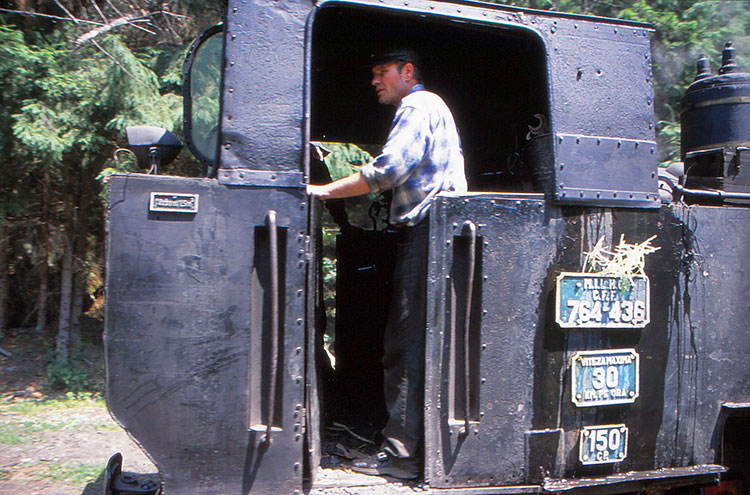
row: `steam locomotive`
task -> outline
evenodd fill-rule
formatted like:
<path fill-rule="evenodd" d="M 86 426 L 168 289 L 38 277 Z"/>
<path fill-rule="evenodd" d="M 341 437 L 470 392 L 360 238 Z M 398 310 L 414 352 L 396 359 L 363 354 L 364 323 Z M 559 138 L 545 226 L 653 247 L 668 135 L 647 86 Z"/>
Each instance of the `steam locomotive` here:
<path fill-rule="evenodd" d="M 661 170 L 657 165 L 649 26 L 638 23 L 464 1 L 398 0 L 229 0 L 224 23 L 201 35 L 187 55 L 185 78 L 185 138 L 204 166 L 204 178 L 133 174 L 113 176 L 109 185 L 106 324 L 107 404 L 113 416 L 155 461 L 160 479 L 144 484 L 123 472 L 121 456 L 110 461 L 105 492 L 178 494 L 386 493 L 390 485 L 372 484 L 341 469 L 324 468 L 331 421 L 378 425 L 383 414 L 379 350 L 394 241 L 389 229 L 346 226 L 347 205 L 330 208 L 341 228 L 336 243 L 336 328 L 326 330 L 322 296 L 322 204 L 305 195 L 305 184 L 327 174 L 310 143 L 384 143 L 393 111 L 378 104 L 369 84 L 368 55 L 394 42 L 421 53 L 426 84 L 449 104 L 460 129 L 470 193 L 440 195 L 431 207 L 424 420 L 424 478 L 415 489 L 435 494 L 612 493 L 677 489 L 694 490 L 721 482 L 724 492 L 750 491 L 750 305 L 750 208 L 750 74 L 741 71 L 730 45 L 716 76 L 704 59 L 682 102 L 682 163 Z M 132 130 L 130 138 L 141 160 L 155 172 L 180 148 L 173 135 L 149 128 Z M 321 349 L 323 332 L 335 332 L 336 368 L 332 370 Z"/>

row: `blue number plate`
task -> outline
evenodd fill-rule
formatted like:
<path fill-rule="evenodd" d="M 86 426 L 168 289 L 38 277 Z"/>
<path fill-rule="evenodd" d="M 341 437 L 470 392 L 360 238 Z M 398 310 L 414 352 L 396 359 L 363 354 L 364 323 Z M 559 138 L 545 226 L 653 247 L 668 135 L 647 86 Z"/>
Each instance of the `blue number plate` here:
<path fill-rule="evenodd" d="M 583 465 L 614 463 L 623 461 L 627 456 L 628 428 L 622 424 L 617 425 L 608 425 L 584 427 L 580 434 L 580 439 L 579 460 Z"/>
<path fill-rule="evenodd" d="M 571 361 L 572 379 L 572 400 L 576 406 L 581 407 L 633 403 L 639 395 L 639 356 L 634 349 L 621 349 L 602 351 L 581 351 L 574 354 Z"/>
<path fill-rule="evenodd" d="M 649 280 L 644 276 L 634 276 L 630 279 L 595 274 L 562 272 L 557 279 L 556 302 L 556 320 L 562 328 L 644 328 L 650 321 Z"/>

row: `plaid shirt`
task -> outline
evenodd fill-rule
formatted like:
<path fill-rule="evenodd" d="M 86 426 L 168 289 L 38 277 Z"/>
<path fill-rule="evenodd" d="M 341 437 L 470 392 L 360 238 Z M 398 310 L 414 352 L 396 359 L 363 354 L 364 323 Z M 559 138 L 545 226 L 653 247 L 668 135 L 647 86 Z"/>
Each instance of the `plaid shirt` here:
<path fill-rule="evenodd" d="M 373 192 L 393 189 L 390 220 L 392 224 L 413 226 L 420 222 L 427 214 L 431 202 L 440 191 L 466 192 L 467 186 L 464 169 L 464 161 L 458 134 L 451 112 L 439 96 L 425 90 L 422 85 L 417 85 L 400 103 L 393 121 L 389 136 L 381 154 L 361 169 L 361 173 Z"/>

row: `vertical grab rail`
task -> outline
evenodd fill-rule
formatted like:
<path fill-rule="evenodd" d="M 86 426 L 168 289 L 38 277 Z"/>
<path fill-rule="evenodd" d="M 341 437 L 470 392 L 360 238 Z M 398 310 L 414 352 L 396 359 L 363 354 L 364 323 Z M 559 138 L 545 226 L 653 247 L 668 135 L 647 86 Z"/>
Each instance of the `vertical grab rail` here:
<path fill-rule="evenodd" d="M 468 435 L 470 427 L 471 376 L 470 371 L 470 333 L 471 311 L 475 273 L 476 257 L 476 247 L 477 231 L 476 226 L 471 220 L 466 220 L 463 225 L 463 232 L 468 234 L 469 238 L 467 276 L 466 299 L 464 326 L 464 368 L 465 390 L 465 401 L 464 408 L 465 415 L 464 434 Z"/>
<path fill-rule="evenodd" d="M 270 210 L 267 215 L 267 220 L 269 232 L 271 298 L 271 364 L 269 388 L 268 411 L 268 415 L 264 443 L 270 445 L 272 441 L 272 432 L 274 420 L 275 408 L 276 387 L 278 368 L 279 309 L 279 270 L 278 247 L 277 214 L 275 210 Z"/>

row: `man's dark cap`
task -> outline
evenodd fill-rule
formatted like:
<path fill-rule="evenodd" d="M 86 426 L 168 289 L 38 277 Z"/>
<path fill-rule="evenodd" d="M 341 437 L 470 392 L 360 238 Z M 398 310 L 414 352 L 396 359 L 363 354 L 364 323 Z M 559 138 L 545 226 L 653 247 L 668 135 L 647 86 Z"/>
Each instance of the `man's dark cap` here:
<path fill-rule="evenodd" d="M 375 66 L 395 62 L 410 62 L 417 67 L 421 67 L 421 63 L 419 55 L 411 49 L 399 48 L 377 53 L 372 55 L 371 60 L 371 66 Z"/>

